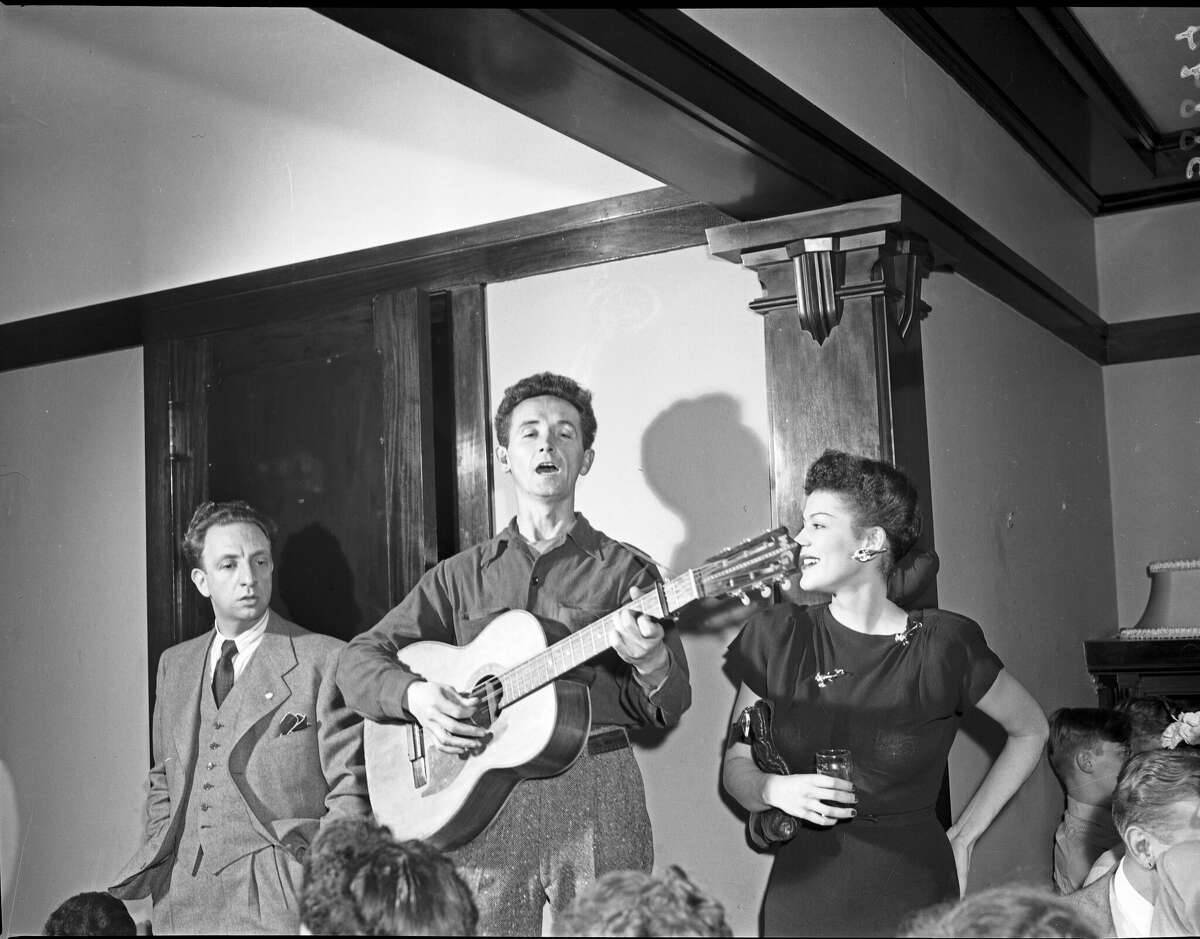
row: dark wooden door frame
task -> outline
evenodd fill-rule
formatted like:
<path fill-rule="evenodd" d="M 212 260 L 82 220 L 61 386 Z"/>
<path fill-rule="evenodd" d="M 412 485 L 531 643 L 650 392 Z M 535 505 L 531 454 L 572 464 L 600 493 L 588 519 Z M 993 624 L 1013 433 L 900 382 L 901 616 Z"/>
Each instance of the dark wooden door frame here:
<path fill-rule="evenodd" d="M 190 576 L 177 541 L 195 505 L 206 497 L 205 385 L 211 372 L 212 336 L 298 321 L 318 323 L 351 305 L 371 304 L 376 342 L 383 358 L 386 425 L 384 468 L 388 495 L 390 602 L 394 604 L 439 557 L 490 536 L 492 528 L 492 479 L 485 284 L 706 243 L 705 228 L 730 221 L 728 217 L 666 188 L 500 223 L 152 295 L 124 304 L 125 316 L 136 316 L 145 343 L 144 366 L 147 488 L 148 658 L 152 713 L 157 664 L 162 651 L 208 627 L 197 619 Z M 442 400 L 430 401 L 432 306 L 442 311 L 439 327 L 450 351 L 436 364 L 450 373 Z M 432 419 L 435 412 L 454 426 L 448 450 L 439 453 L 435 469 Z M 435 493 L 434 476 L 451 492 L 447 500 Z M 438 518 L 438 504 L 450 505 L 449 518 Z M 399 444 L 420 439 L 418 448 Z"/>

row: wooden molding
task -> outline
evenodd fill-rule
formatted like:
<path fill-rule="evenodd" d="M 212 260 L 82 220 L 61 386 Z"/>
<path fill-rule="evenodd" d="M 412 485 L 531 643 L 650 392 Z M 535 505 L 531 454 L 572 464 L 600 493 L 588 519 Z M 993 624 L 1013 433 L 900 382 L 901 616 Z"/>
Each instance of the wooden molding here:
<path fill-rule="evenodd" d="M 911 173 L 677 9 L 438 10 L 321 8 L 319 12 L 540 122 L 717 207 L 735 220 L 748 221 L 900 193 L 914 202 L 914 211 L 926 215 L 919 229 L 957 259 L 956 271 L 1099 363 L 1103 361 L 1105 325 L 1095 313 Z M 519 63 L 538 63 L 536 72 Z"/>
<path fill-rule="evenodd" d="M 797 316 L 803 329 L 821 345 L 840 322 L 847 305 L 856 301 L 889 316 L 903 340 L 916 316 L 929 309 L 920 300 L 921 284 L 933 265 L 933 254 L 927 242 L 905 225 L 903 196 L 893 196 L 708 230 L 710 253 L 756 271 L 764 296 L 750 302 L 750 309 L 763 315 L 781 310 Z"/>
<path fill-rule="evenodd" d="M 1189 314 L 1113 323 L 1108 328 L 1106 364 L 1120 364 L 1189 356 L 1200 355 L 1200 312 Z"/>
<path fill-rule="evenodd" d="M 280 316 L 281 301 L 289 298 L 317 309 L 367 293 L 417 285 L 432 289 L 472 283 L 487 283 L 705 244 L 704 229 L 733 220 L 720 211 L 667 186 L 513 219 L 89 306 L 0 325 L 0 371 L 139 346 L 152 339 L 185 336 L 273 321 Z"/>

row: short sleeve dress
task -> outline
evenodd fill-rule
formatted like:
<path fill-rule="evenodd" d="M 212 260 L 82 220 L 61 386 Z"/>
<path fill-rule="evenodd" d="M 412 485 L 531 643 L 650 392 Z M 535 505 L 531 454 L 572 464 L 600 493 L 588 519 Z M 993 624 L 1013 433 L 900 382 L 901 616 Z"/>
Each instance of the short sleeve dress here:
<path fill-rule="evenodd" d="M 963 713 L 983 698 L 1003 666 L 974 620 L 939 609 L 912 611 L 904 634 L 867 636 L 836 621 L 827 604 L 807 607 L 780 603 L 749 620 L 726 651 L 731 676 L 774 705 L 774 740 L 793 773 L 811 773 L 816 749 L 838 747 L 851 749 L 859 816 L 828 828 L 802 823 L 797 837 L 779 847 L 763 900 L 762 925 L 766 936 L 893 936 L 911 912 L 958 895 L 957 875 L 949 843 L 934 811 L 945 762 Z"/>

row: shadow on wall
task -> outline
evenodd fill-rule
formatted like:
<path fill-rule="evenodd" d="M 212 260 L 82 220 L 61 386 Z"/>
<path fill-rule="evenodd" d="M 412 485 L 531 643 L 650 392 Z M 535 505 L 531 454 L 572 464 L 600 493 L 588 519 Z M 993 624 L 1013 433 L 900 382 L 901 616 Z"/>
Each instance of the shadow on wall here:
<path fill-rule="evenodd" d="M 728 394 L 716 393 L 674 403 L 652 421 L 642 437 L 642 463 L 646 481 L 656 496 L 682 519 L 684 534 L 668 563 L 673 575 L 696 565 L 734 543 L 762 533 L 750 529 L 751 519 L 761 518 L 758 506 L 766 497 L 764 483 L 769 480 L 768 454 L 762 440 L 742 422 L 740 404 Z M 744 607 L 738 600 L 710 598 L 690 605 L 678 618 L 681 631 L 715 631 L 738 625 L 762 603 Z"/>
<path fill-rule="evenodd" d="M 647 484 L 655 495 L 681 519 L 685 532 L 667 563 L 673 576 L 697 565 L 726 547 L 761 533 L 769 478 L 768 455 L 764 443 L 742 420 L 741 404 L 729 394 L 716 393 L 676 402 L 660 413 L 647 427 L 642 437 L 641 462 Z M 745 607 L 733 598 L 706 598 L 688 605 L 677 618 L 679 632 L 692 637 L 693 651 L 732 637 L 730 631 L 767 602 L 762 600 Z M 640 727 L 632 736 L 640 747 L 652 749 L 660 745 L 668 734 L 660 730 Z"/>
<path fill-rule="evenodd" d="M 287 539 L 280 555 L 277 577 L 278 595 L 284 607 L 283 615 L 309 630 L 349 641 L 362 629 L 363 614 L 355 599 L 353 574 L 338 539 L 321 524 L 311 523 Z"/>

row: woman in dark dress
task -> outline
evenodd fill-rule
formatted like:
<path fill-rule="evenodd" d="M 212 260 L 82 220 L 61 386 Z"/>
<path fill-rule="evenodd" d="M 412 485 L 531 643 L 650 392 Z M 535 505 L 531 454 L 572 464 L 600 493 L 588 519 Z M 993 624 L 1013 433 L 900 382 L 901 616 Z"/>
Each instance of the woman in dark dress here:
<path fill-rule="evenodd" d="M 803 530 L 799 534 L 802 589 L 833 595 L 830 603 L 806 607 L 781 603 L 751 618 L 728 649 L 728 664 L 739 685 L 732 720 L 760 698 L 773 702 L 774 740 L 793 775 L 773 775 L 758 770 L 748 744 L 733 741 L 724 756 L 723 781 L 728 792 L 750 812 L 776 807 L 801 820 L 799 834 L 778 848 L 761 911 L 765 936 L 893 936 L 911 912 L 963 893 L 974 844 L 1039 762 L 1048 727 L 1042 709 L 989 648 L 978 625 L 966 617 L 936 609 L 907 613 L 887 598 L 886 581 L 895 561 L 912 549 L 921 528 L 916 493 L 910 481 L 892 465 L 828 450 L 807 472 Z M 1006 745 L 952 827 L 944 832 L 934 813 L 943 768 L 962 715 L 973 706 L 998 722 L 1008 734 Z M 812 772 L 815 750 L 834 747 L 852 750 L 853 783 Z"/>

